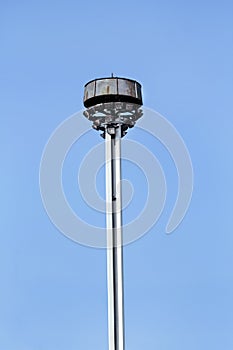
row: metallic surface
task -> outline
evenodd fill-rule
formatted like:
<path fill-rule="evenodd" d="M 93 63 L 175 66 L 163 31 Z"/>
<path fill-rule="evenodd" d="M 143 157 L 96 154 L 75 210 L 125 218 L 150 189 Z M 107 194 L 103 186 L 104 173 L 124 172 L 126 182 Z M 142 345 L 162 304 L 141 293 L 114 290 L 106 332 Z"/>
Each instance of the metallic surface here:
<path fill-rule="evenodd" d="M 109 343 L 109 350 L 124 350 L 124 319 L 123 274 L 122 228 L 121 197 L 121 124 L 113 128 L 106 126 L 105 135 L 106 157 L 106 212 L 107 234 L 107 244 L 108 242 L 107 255 L 108 281 L 108 321 Z"/>
<path fill-rule="evenodd" d="M 111 102 L 107 103 L 102 103 L 86 109 L 83 113 L 85 117 L 89 120 L 93 122 L 93 129 L 105 131 L 106 125 L 113 125 L 122 124 L 122 136 L 124 136 L 127 129 L 133 127 L 138 119 L 142 117 L 143 113 L 140 105 L 131 103 L 123 102 Z"/>
<path fill-rule="evenodd" d="M 115 77 L 111 77 L 107 78 L 96 79 L 89 82 L 85 85 L 83 102 L 85 107 L 91 107 L 101 103 L 114 102 L 124 102 L 135 103 L 142 106 L 142 102 L 141 85 L 137 81 L 129 79 Z"/>
<path fill-rule="evenodd" d="M 105 139 L 106 161 L 106 215 L 107 237 L 107 262 L 108 284 L 108 321 L 109 343 L 109 350 L 125 350 L 124 337 L 124 317 L 123 274 L 122 220 L 121 189 L 121 138 L 125 135 L 128 128 L 132 128 L 136 122 L 142 115 L 142 99 L 141 86 L 137 81 L 129 79 L 114 77 L 109 78 L 95 79 L 89 82 L 85 85 L 83 102 L 86 109 L 83 114 L 88 120 L 92 121 L 92 125 L 94 129 L 103 131 L 102 135 Z"/>

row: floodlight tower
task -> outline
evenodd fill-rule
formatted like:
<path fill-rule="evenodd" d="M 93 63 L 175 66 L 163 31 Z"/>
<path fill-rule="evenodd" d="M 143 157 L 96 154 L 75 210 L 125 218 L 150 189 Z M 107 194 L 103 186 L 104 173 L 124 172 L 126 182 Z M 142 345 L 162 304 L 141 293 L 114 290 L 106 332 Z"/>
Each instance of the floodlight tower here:
<path fill-rule="evenodd" d="M 107 237 L 107 259 L 108 293 L 108 320 L 109 350 L 124 350 L 124 307 L 123 284 L 123 254 L 122 219 L 121 186 L 121 138 L 126 134 L 126 130 L 133 127 L 138 119 L 142 116 L 142 100 L 141 85 L 134 80 L 124 78 L 112 77 L 92 80 L 85 85 L 84 94 L 84 105 L 87 109 L 83 112 L 85 117 L 92 121 L 94 129 L 102 131 L 101 135 L 105 140 L 105 161 L 106 183 L 106 215 Z"/>

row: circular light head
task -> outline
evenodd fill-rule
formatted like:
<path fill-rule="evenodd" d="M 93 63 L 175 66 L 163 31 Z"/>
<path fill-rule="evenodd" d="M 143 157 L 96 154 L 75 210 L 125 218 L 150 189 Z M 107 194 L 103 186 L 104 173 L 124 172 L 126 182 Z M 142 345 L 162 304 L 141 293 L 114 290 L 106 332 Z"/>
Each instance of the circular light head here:
<path fill-rule="evenodd" d="M 116 77 L 111 77 L 107 78 L 102 78 L 93 80 L 89 82 L 85 85 L 84 92 L 84 97 L 83 101 L 86 108 L 92 107 L 98 104 L 106 103 L 111 102 L 122 102 L 133 103 L 141 106 L 143 104 L 142 100 L 141 85 L 137 81 L 129 79 Z"/>

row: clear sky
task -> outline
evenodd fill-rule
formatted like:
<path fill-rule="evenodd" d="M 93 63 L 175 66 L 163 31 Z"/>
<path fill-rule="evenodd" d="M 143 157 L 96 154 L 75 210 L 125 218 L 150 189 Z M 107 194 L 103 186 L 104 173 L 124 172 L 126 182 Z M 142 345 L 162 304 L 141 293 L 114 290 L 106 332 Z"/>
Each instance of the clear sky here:
<path fill-rule="evenodd" d="M 50 221 L 42 205 L 39 188 L 39 166 L 43 148 L 54 129 L 65 119 L 82 108 L 83 85 L 90 79 L 114 74 L 135 79 L 143 84 L 144 105 L 159 112 L 172 122 L 184 139 L 193 161 L 195 180 L 193 198 L 187 215 L 177 230 L 170 236 L 165 235 L 165 227 L 175 200 L 177 188 L 177 174 L 169 156 L 160 143 L 149 139 L 133 130 L 129 131 L 133 139 L 138 139 L 154 152 L 162 164 L 168 184 L 168 196 L 165 209 L 157 225 L 144 237 L 124 249 L 126 349 L 169 350 L 233 350 L 233 240 L 231 223 L 232 219 L 232 151 L 233 31 L 232 19 L 233 6 L 231 1 L 191 1 L 147 0 L 140 2 L 129 0 L 121 1 L 81 1 L 75 0 L 4 1 L 0 3 L 1 149 L 1 214 L 0 279 L 0 350 L 78 350 L 107 349 L 107 315 L 106 254 L 104 250 L 89 248 L 76 244 L 60 234 Z M 66 190 L 75 207 L 76 178 L 79 161 L 79 144 L 75 144 L 72 158 L 68 158 L 65 179 L 71 179 Z M 90 145 L 104 142 L 94 130 L 89 135 Z M 128 180 L 132 179 L 135 170 L 129 167 L 124 171 Z M 137 212 L 141 197 L 134 197 L 133 210 Z M 100 171 L 99 178 L 100 193 L 103 182 Z M 80 214 L 85 216 L 85 207 L 81 207 Z M 80 147 L 90 147 L 84 141 Z M 144 188 L 140 182 L 133 185 Z"/>

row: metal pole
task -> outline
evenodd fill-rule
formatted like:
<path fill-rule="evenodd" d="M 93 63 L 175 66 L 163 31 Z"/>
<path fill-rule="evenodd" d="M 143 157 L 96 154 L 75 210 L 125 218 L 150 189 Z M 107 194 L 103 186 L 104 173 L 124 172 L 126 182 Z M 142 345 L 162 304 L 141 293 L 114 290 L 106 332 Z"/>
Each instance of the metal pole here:
<path fill-rule="evenodd" d="M 122 223 L 121 200 L 121 127 L 120 125 L 114 127 L 106 126 L 105 133 L 106 157 L 106 213 L 107 235 L 107 263 L 108 285 L 108 323 L 109 345 L 109 350 L 124 350 L 124 321 L 123 286 L 123 262 L 122 239 Z"/>

